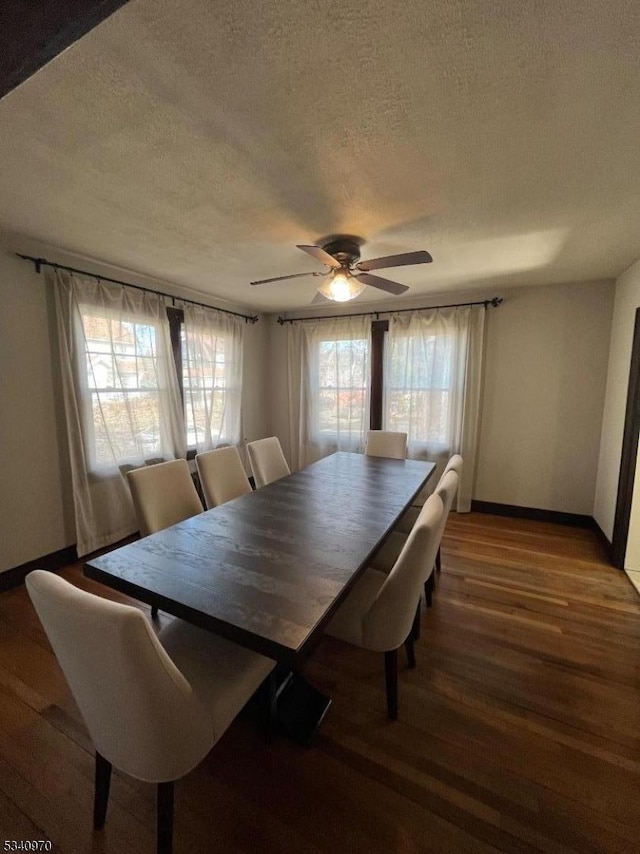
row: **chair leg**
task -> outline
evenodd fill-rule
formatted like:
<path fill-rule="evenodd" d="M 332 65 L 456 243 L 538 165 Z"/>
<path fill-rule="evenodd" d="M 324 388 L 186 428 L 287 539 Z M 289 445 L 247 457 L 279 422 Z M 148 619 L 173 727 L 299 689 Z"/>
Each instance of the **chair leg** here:
<path fill-rule="evenodd" d="M 159 783 L 157 787 L 157 854 L 172 854 L 173 830 L 174 792 L 174 784 L 172 780 L 169 782 Z"/>
<path fill-rule="evenodd" d="M 414 641 L 419 640 L 420 636 L 420 629 L 421 603 L 419 599 L 413 624 L 412 629 L 412 637 Z"/>
<path fill-rule="evenodd" d="M 277 682 L 276 669 L 275 667 L 262 684 L 264 716 L 264 737 L 267 742 L 273 741 L 277 730 Z"/>
<path fill-rule="evenodd" d="M 397 720 L 398 714 L 398 673 L 397 650 L 394 650 L 385 652 L 385 669 L 386 689 L 388 718 L 393 721 Z"/>
<path fill-rule="evenodd" d="M 436 570 L 439 574 L 441 571 L 441 550 L 439 546 L 438 549 L 436 556 Z"/>
<path fill-rule="evenodd" d="M 152 619 L 156 619 L 158 616 L 158 609 L 156 606 L 152 606 L 151 609 L 151 615 Z"/>
<path fill-rule="evenodd" d="M 416 667 L 416 663 L 414 645 L 414 640 L 411 630 L 405 641 L 405 648 L 407 659 L 409 669 L 413 669 Z"/>
<path fill-rule="evenodd" d="M 426 602 L 428 608 L 432 607 L 433 576 L 433 571 L 425 582 L 424 586 Z"/>
<path fill-rule="evenodd" d="M 103 756 L 96 751 L 95 774 L 94 809 L 94 829 L 99 830 L 103 828 L 105 822 L 109 795 L 112 766 Z"/>

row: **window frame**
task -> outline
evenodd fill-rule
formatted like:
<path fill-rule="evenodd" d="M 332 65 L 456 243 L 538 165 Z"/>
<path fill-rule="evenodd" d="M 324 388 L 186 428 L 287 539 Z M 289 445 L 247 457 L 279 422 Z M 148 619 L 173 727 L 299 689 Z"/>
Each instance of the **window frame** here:
<path fill-rule="evenodd" d="M 384 356 L 385 336 L 389 329 L 389 320 L 373 320 L 371 326 L 371 387 L 370 410 L 370 430 L 382 430 L 384 411 Z"/>

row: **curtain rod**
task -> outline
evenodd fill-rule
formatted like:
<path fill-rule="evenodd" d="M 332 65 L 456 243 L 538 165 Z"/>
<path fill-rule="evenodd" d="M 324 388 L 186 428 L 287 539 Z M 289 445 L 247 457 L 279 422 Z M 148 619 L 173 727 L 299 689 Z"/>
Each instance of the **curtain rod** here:
<path fill-rule="evenodd" d="M 260 318 L 256 315 L 247 315 L 226 309 L 214 307 L 204 303 L 189 299 L 172 295 L 167 293 L 94 273 L 49 261 L 43 258 L 38 258 L 18 253 L 15 254 L 23 260 L 31 261 L 34 265 L 36 271 L 39 275 L 42 266 L 47 266 L 57 269 L 92 277 L 100 281 L 110 282 L 172 299 L 174 307 L 176 300 L 243 318 L 248 323 L 256 323 Z"/>
<path fill-rule="evenodd" d="M 454 307 L 461 307 L 477 305 L 483 305 L 486 307 L 498 307 L 503 301 L 503 297 L 495 297 L 491 299 L 468 302 L 453 304 L 430 306 L 419 308 L 391 309 L 357 313 L 306 317 L 298 318 L 286 318 L 279 315 L 277 323 L 281 325 L 288 323 L 311 321 L 325 319 L 337 319 L 354 317 L 373 316 L 377 319 L 381 315 L 394 314 L 408 312 Z"/>

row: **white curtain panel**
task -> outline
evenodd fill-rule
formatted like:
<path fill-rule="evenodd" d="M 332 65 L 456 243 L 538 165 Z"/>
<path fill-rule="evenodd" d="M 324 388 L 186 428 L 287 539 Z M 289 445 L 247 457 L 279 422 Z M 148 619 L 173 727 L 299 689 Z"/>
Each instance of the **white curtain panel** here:
<path fill-rule="evenodd" d="M 438 472 L 432 480 L 434 486 L 449 457 L 456 452 L 464 457 L 464 470 L 457 497 L 457 510 L 464 513 L 470 510 L 475 468 L 482 372 L 485 307 L 481 305 L 413 312 L 391 316 L 385 349 L 384 382 L 384 429 L 408 432 L 408 457 L 431 460 L 438 463 Z"/>
<path fill-rule="evenodd" d="M 162 299 L 154 294 L 81 278 L 59 270 L 46 271 L 54 291 L 63 394 L 72 476 L 78 554 L 82 555 L 118 541 L 137 529 L 131 498 L 125 479 L 126 470 L 146 463 L 185 456 L 186 450 L 181 400 L 172 355 L 166 307 Z"/>
<path fill-rule="evenodd" d="M 362 452 L 369 423 L 371 326 L 370 318 L 338 318 L 290 323 L 288 330 L 288 375 L 290 414 L 290 465 L 294 471 L 337 450 Z"/>
<path fill-rule="evenodd" d="M 221 445 L 238 445 L 242 435 L 241 411 L 242 361 L 245 321 L 235 316 L 184 303 L 181 307 L 184 311 L 184 331 L 182 351 L 182 362 L 185 414 L 188 447 L 196 447 L 198 452 L 214 449 Z"/>

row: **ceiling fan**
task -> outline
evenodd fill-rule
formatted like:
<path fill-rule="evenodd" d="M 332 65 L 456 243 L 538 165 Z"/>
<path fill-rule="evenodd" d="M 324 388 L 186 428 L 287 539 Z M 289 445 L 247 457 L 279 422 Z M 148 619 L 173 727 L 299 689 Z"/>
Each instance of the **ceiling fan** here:
<path fill-rule="evenodd" d="M 320 245 L 297 245 L 297 247 L 325 265 L 327 270 L 293 274 L 255 281 L 249 283 L 253 286 L 307 276 L 330 277 L 320 285 L 312 304 L 329 300 L 344 302 L 356 298 L 368 285 L 395 295 L 405 294 L 409 287 L 370 273 L 370 271 L 393 267 L 406 266 L 432 262 L 432 256 L 425 250 L 393 255 L 360 262 L 360 245 L 363 241 L 359 237 L 339 236 L 330 239 Z"/>

